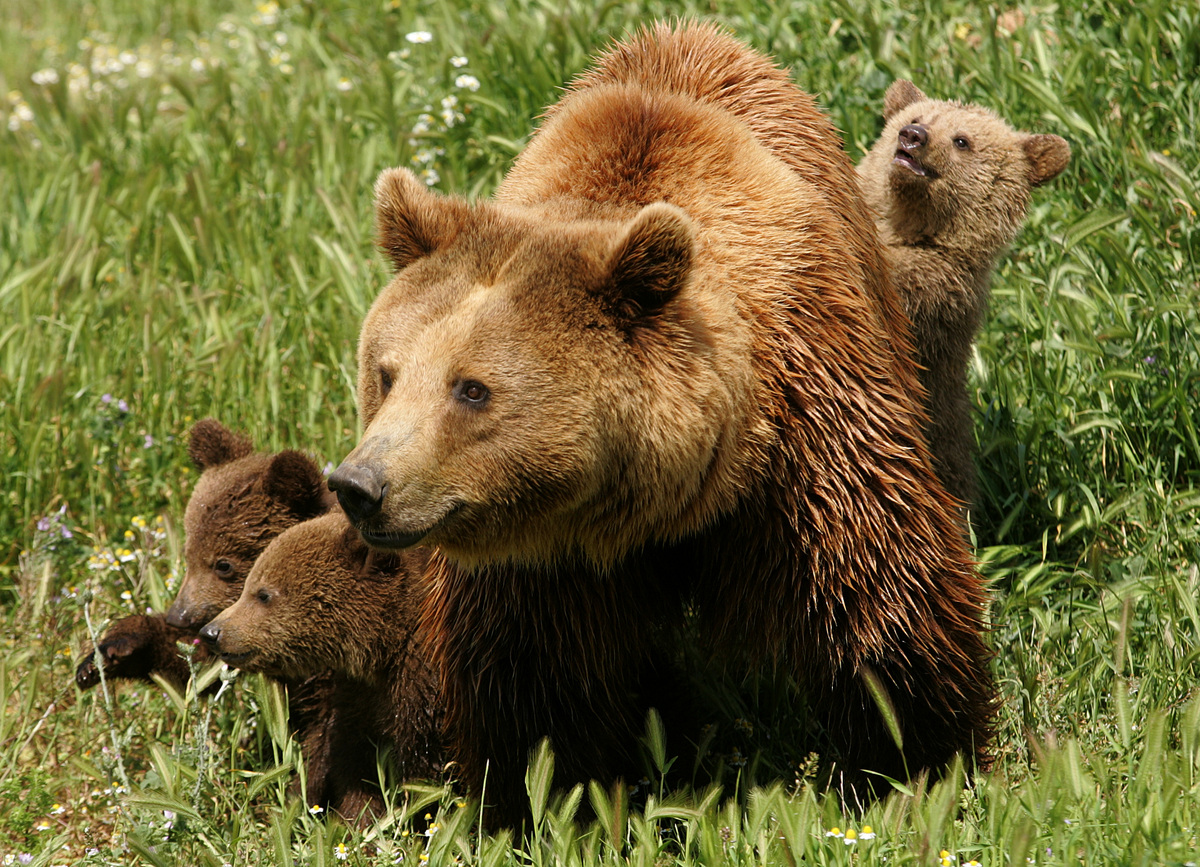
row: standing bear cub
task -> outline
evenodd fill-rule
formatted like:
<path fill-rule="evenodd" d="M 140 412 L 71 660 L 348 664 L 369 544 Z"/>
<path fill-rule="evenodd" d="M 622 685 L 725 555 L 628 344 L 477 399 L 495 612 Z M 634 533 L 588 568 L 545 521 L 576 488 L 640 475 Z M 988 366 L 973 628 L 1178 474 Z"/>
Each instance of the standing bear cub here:
<path fill-rule="evenodd" d="M 864 198 L 873 207 L 894 283 L 912 325 L 921 382 L 928 395 L 927 436 L 937 472 L 948 491 L 970 509 L 976 497 L 971 411 L 965 380 L 970 348 L 986 309 L 989 284 L 996 258 L 1014 238 L 1025 217 L 1032 188 L 1050 181 L 1066 167 L 1071 153 L 1068 143 L 1057 135 L 1034 135 L 1013 130 L 1004 120 L 983 107 L 929 99 L 909 81 L 898 80 L 886 91 L 883 134 L 857 168 Z"/>
<path fill-rule="evenodd" d="M 390 747 L 392 763 L 405 778 L 431 778 L 441 770 L 439 722 L 435 676 L 415 633 L 421 593 L 418 582 L 429 556 L 421 549 L 396 553 L 372 552 L 339 510 L 287 530 L 266 549 L 249 573 L 239 599 L 200 630 L 200 637 L 228 664 L 286 681 L 297 681 L 328 672 L 333 685 L 336 737 L 329 738 L 319 762 L 340 813 L 350 819 L 382 806 L 376 789 L 363 786 L 364 780 L 376 780 L 376 746 Z"/>
<path fill-rule="evenodd" d="M 439 673 L 449 757 L 497 824 L 519 823 L 526 808 L 524 777 L 530 749 L 548 735 L 556 751 L 557 784 L 629 774 L 648 706 L 662 698 L 654 668 L 688 608 L 698 613 L 705 642 L 735 677 L 782 669 L 803 687 L 848 795 L 869 789 L 872 770 L 898 779 L 943 766 L 958 752 L 985 763 L 995 702 L 981 615 L 986 596 L 956 525 L 955 509 L 931 470 L 905 344 L 890 331 L 895 307 L 875 229 L 836 130 L 781 69 L 709 25 L 659 25 L 613 48 L 553 108 L 490 202 L 436 195 L 407 170 L 386 170 L 375 185 L 378 241 L 397 271 L 364 320 L 359 343 L 358 402 L 365 434 L 328 481 L 365 541 L 379 550 L 432 547 L 422 625 Z"/>

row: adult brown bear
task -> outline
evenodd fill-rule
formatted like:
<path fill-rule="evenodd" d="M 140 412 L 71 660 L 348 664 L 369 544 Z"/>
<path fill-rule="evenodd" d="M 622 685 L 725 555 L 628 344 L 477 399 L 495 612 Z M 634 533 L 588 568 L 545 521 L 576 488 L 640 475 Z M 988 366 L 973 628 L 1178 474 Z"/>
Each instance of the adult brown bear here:
<path fill-rule="evenodd" d="M 561 783 L 624 772 L 653 693 L 660 645 L 690 603 L 717 653 L 754 673 L 783 665 L 803 686 L 848 785 L 865 783 L 864 769 L 900 778 L 945 764 L 957 751 L 984 762 L 995 701 L 982 625 L 983 591 L 956 525 L 954 507 L 932 474 L 897 301 L 887 283 L 876 234 L 835 129 L 773 64 L 707 25 L 660 26 L 612 49 L 557 105 L 489 203 L 432 194 L 407 170 L 387 170 L 376 184 L 378 240 L 398 271 L 364 321 L 359 348 L 358 402 L 366 433 L 329 482 L 366 541 L 379 548 L 436 545 L 423 628 L 441 670 L 449 749 L 469 787 L 497 806 L 499 823 L 520 819 L 528 750 L 545 735 L 553 741 Z M 891 735 L 880 704 L 890 705 L 903 747 Z"/>

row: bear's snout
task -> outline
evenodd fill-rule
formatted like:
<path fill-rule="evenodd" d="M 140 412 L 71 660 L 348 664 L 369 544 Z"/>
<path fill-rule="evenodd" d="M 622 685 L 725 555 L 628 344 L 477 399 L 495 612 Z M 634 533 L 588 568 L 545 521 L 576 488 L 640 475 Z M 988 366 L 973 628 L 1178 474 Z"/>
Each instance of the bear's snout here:
<path fill-rule="evenodd" d="M 199 636 L 212 650 L 219 652 L 219 645 L 222 632 L 220 625 L 216 621 L 212 621 L 200 629 Z"/>
<path fill-rule="evenodd" d="M 898 135 L 900 147 L 910 151 L 919 148 L 926 146 L 928 143 L 928 131 L 924 126 L 917 124 L 910 124 L 901 128 Z"/>
<path fill-rule="evenodd" d="M 357 524 L 370 518 L 380 511 L 387 486 L 383 479 L 381 471 L 377 467 L 343 463 L 328 478 L 328 488 L 336 493 L 340 506 L 351 521 Z"/>

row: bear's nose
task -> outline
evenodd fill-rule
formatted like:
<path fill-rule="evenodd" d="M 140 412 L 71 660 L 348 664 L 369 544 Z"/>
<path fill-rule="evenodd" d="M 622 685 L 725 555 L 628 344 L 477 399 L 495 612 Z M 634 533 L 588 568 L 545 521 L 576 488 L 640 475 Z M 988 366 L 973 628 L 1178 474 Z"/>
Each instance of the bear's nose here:
<path fill-rule="evenodd" d="M 199 637 L 211 648 L 217 650 L 221 635 L 221 630 L 215 621 L 207 624 L 199 630 Z"/>
<path fill-rule="evenodd" d="M 906 150 L 910 150 L 925 146 L 928 142 L 928 133 L 926 128 L 918 124 L 910 124 L 903 127 L 899 132 L 899 140 L 900 146 Z"/>
<path fill-rule="evenodd" d="M 370 466 L 363 466 L 343 463 L 328 477 L 328 487 L 337 494 L 339 503 L 351 522 L 358 523 L 371 517 L 380 511 L 386 487 L 378 470 Z"/>

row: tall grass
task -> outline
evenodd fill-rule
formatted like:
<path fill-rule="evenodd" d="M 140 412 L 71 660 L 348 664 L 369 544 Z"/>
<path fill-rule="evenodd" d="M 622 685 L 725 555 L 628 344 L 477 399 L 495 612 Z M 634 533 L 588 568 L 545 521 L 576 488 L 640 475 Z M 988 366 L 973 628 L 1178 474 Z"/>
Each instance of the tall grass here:
<path fill-rule="evenodd" d="M 942 850 L 962 863 L 1195 863 L 1200 778 L 1200 424 L 1200 158 L 1200 6 L 1156 0 L 1138 5 L 1072 0 L 1053 6 L 827 0 L 805 3 L 414 2 L 238 3 L 14 0 L 0 29 L 0 457 L 0 596 L 5 626 L 0 664 L 0 853 L 40 863 L 393 863 L 398 856 L 437 863 L 940 863 Z M 995 593 L 993 636 L 1004 697 L 996 769 L 970 784 L 912 788 L 849 818 L 796 767 L 795 777 L 732 799 L 736 760 L 720 793 L 642 792 L 634 809 L 623 790 L 544 794 L 548 754 L 529 773 L 540 818 L 526 841 L 478 836 L 475 810 L 438 783 L 396 791 L 393 816 L 363 833 L 311 812 L 288 794 L 303 761 L 286 736 L 286 704 L 259 678 L 237 678 L 216 701 L 145 685 L 77 695 L 69 673 L 89 623 L 169 603 L 179 574 L 179 521 L 191 481 L 182 441 L 192 420 L 210 414 L 250 433 L 261 448 L 299 447 L 334 462 L 354 444 L 354 351 L 359 321 L 387 274 L 372 246 L 371 181 L 384 166 L 410 164 L 441 190 L 486 196 L 563 85 L 608 40 L 655 16 L 709 15 L 786 65 L 832 114 L 856 160 L 878 134 L 883 92 L 894 77 L 909 77 L 933 96 L 981 101 L 1023 128 L 1062 133 L 1074 146 L 1070 169 L 1043 191 L 994 282 L 993 302 L 972 366 L 983 502 L 975 520 L 979 557 Z M 583 805 L 599 820 L 571 823 Z"/>

